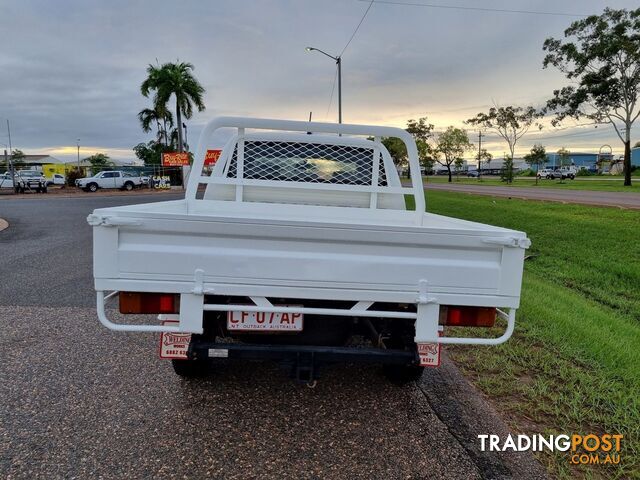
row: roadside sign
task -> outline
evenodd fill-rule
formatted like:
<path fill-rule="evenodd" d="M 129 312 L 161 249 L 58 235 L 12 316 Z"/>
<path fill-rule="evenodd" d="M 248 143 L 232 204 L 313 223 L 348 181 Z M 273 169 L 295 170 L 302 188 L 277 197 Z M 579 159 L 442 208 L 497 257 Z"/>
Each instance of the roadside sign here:
<path fill-rule="evenodd" d="M 207 150 L 204 161 L 204 166 L 211 166 L 215 165 L 220 156 L 222 150 L 218 149 L 214 149 L 212 150 Z"/>
<path fill-rule="evenodd" d="M 189 159 L 189 154 L 186 152 L 176 152 L 172 153 L 162 153 L 162 166 L 187 166 L 190 164 Z"/>

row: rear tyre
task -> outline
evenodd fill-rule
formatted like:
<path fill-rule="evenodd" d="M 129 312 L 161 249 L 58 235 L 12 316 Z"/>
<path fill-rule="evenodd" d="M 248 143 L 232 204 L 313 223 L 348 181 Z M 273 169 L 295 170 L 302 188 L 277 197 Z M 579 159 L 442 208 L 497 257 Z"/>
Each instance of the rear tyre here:
<path fill-rule="evenodd" d="M 175 373 L 184 378 L 199 378 L 207 376 L 210 372 L 209 366 L 209 362 L 205 360 L 180 360 L 172 359 L 172 365 Z"/>
<path fill-rule="evenodd" d="M 395 385 L 401 386 L 411 382 L 418 381 L 424 373 L 424 367 L 417 365 L 383 365 L 383 373 L 388 380 Z"/>

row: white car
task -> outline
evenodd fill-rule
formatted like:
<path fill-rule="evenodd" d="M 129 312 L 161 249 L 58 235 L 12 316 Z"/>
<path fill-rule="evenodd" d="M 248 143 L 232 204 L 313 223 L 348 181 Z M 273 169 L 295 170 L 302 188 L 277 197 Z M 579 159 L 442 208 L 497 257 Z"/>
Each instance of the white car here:
<path fill-rule="evenodd" d="M 187 377 L 205 374 L 217 359 L 267 359 L 282 362 L 297 381 L 314 383 L 320 368 L 335 362 L 369 362 L 382 364 L 390 380 L 399 383 L 417 379 L 425 367 L 438 367 L 442 344 L 497 345 L 511 337 L 519 304 L 525 250 L 531 245 L 525 233 L 425 212 L 425 196 L 415 142 L 405 130 L 389 127 L 225 117 L 212 120 L 203 128 L 184 199 L 96 209 L 87 219 L 94 232 L 94 273 L 98 318 L 105 327 L 118 331 L 162 332 L 160 357 L 172 359 L 175 373 Z M 382 138 L 396 137 L 406 145 L 411 173 L 411 185 L 404 187 Z M 117 297 L 121 314 L 161 314 L 161 324 L 116 323 L 109 319 L 105 303 Z M 219 129 L 235 129 L 212 170 L 203 169 L 207 148 Z M 489 338 L 482 335 L 452 336 L 446 326 L 492 327 L 497 316 L 504 320 L 504 334 Z M 413 198 L 415 210 L 406 210 L 405 195 Z"/>
<path fill-rule="evenodd" d="M 37 193 L 47 193 L 47 182 L 41 171 L 35 170 L 21 170 L 16 172 L 16 175 L 19 180 L 19 191 L 23 193 L 26 191 L 34 191 Z"/>
<path fill-rule="evenodd" d="M 51 178 L 47 179 L 47 185 L 50 186 L 54 185 L 63 186 L 66 184 L 66 179 L 64 175 L 60 174 L 53 174 Z"/>
<path fill-rule="evenodd" d="M 5 172 L 4 174 L 0 175 L 0 189 L 6 190 L 9 189 L 15 189 L 16 192 L 20 191 L 20 179 L 14 175 L 15 179 L 15 185 L 9 172 Z"/>
<path fill-rule="evenodd" d="M 121 189 L 129 191 L 133 190 L 135 187 L 139 187 L 143 185 L 143 181 L 141 177 L 137 176 L 121 171 L 102 171 L 91 177 L 83 178 L 76 180 L 76 186 L 86 191 L 95 192 L 99 189 Z"/>

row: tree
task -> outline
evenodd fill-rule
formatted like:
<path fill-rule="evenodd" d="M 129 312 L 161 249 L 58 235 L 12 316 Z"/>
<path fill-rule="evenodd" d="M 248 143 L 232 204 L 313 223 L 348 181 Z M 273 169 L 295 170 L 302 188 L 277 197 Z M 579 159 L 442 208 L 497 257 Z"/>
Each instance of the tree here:
<path fill-rule="evenodd" d="M 539 144 L 535 144 L 531 149 L 529 154 L 525 155 L 524 160 L 533 170 L 535 166 L 536 178 L 536 185 L 538 185 L 538 172 L 540 167 L 546 163 L 547 159 L 546 151 L 543 145 Z"/>
<path fill-rule="evenodd" d="M 26 156 L 21 149 L 13 149 L 12 153 L 11 154 L 11 160 L 14 167 L 22 167 L 26 164 L 24 160 Z"/>
<path fill-rule="evenodd" d="M 635 143 L 633 147 L 634 148 L 640 148 L 640 141 L 639 141 Z"/>
<path fill-rule="evenodd" d="M 465 130 L 451 126 L 438 135 L 434 152 L 436 161 L 447 168 L 448 174 L 448 181 L 452 183 L 451 165 L 459 159 L 461 162 L 465 151 L 471 149 L 472 145 Z M 442 160 L 439 156 L 442 155 Z"/>
<path fill-rule="evenodd" d="M 82 160 L 87 161 L 91 164 L 92 170 L 94 174 L 98 172 L 103 169 L 113 167 L 114 163 L 110 160 L 109 156 L 103 153 L 97 153 L 93 155 Z"/>
<path fill-rule="evenodd" d="M 157 131 L 157 135 L 156 137 L 158 142 L 162 142 L 164 138 L 164 143 L 168 145 L 167 125 L 169 128 L 173 127 L 173 116 L 171 112 L 158 106 L 157 108 L 145 108 L 138 113 L 138 118 L 141 124 L 142 130 L 146 133 L 150 132 L 154 123 L 155 123 Z"/>
<path fill-rule="evenodd" d="M 527 133 L 531 126 L 535 124 L 538 128 L 542 128 L 540 124 L 535 121 L 544 114 L 531 106 L 523 107 L 506 106 L 508 107 L 491 107 L 487 113 L 482 112 L 477 114 L 474 118 L 468 119 L 465 123 L 473 126 L 482 127 L 495 131 L 499 136 L 505 140 L 508 145 L 511 159 L 513 160 L 515 153 L 515 148 L 518 141 Z"/>
<path fill-rule="evenodd" d="M 161 112 L 168 110 L 167 105 L 173 96 L 175 100 L 175 108 L 177 124 L 178 142 L 178 152 L 184 151 L 182 115 L 187 119 L 192 118 L 194 105 L 200 112 L 205 109 L 203 98 L 205 91 L 193 74 L 194 66 L 186 61 L 177 63 L 166 63 L 160 66 L 149 65 L 147 69 L 147 77 L 141 86 L 141 92 L 146 98 L 153 90 L 154 94 L 153 104 L 155 109 Z"/>
<path fill-rule="evenodd" d="M 429 141 L 433 135 L 434 124 L 427 123 L 427 117 L 420 117 L 417 121 L 412 119 L 408 120 L 406 131 L 411 134 L 415 141 L 418 153 L 419 164 L 427 171 L 433 170 L 434 160 L 434 155 Z"/>
<path fill-rule="evenodd" d="M 462 157 L 459 157 L 454 160 L 454 169 L 456 176 L 456 181 L 459 181 L 459 174 L 462 169 L 463 169 L 464 165 L 464 161 Z"/>
<path fill-rule="evenodd" d="M 514 172 L 513 157 L 509 155 L 505 155 L 503 162 L 503 165 L 500 171 L 500 177 L 501 181 L 505 181 L 509 184 L 513 182 Z"/>
<path fill-rule="evenodd" d="M 407 153 L 405 144 L 399 139 L 395 137 L 385 137 L 381 139 L 381 142 L 385 147 L 388 151 L 395 165 L 399 167 L 405 167 L 407 163 Z M 370 139 L 373 140 L 373 137 Z"/>
<path fill-rule="evenodd" d="M 482 163 L 485 162 L 488 166 L 490 163 L 493 157 L 491 153 L 489 153 L 486 149 L 482 149 L 476 154 L 475 158 L 477 162 L 478 166 L 478 176 L 479 180 L 481 177 L 482 171 Z"/>
<path fill-rule="evenodd" d="M 631 127 L 640 114 L 639 92 L 640 86 L 640 8 L 631 11 L 606 8 L 601 16 L 595 15 L 573 22 L 564 32 L 564 40 L 549 38 L 544 42 L 543 49 L 547 52 L 543 64 L 544 68 L 551 65 L 560 70 L 573 85 L 567 86 L 553 92 L 553 98 L 547 102 L 547 109 L 555 114 L 554 126 L 568 118 L 587 118 L 597 123 L 608 123 L 612 125 L 617 135 L 624 145 L 624 186 L 631 186 L 631 162 L 630 145 Z"/>
<path fill-rule="evenodd" d="M 408 120 L 406 131 L 411 134 L 416 144 L 420 164 L 426 169 L 433 168 L 433 158 L 430 146 L 428 142 L 432 135 L 432 131 L 435 125 L 427 123 L 427 117 L 423 117 L 416 121 L 412 119 Z M 406 147 L 403 141 L 396 137 L 385 137 L 380 141 L 388 150 L 396 165 L 403 166 L 407 164 L 407 152 Z"/>
<path fill-rule="evenodd" d="M 557 151 L 559 167 L 561 168 L 570 164 L 570 151 L 563 147 Z M 563 183 L 564 179 L 561 177 L 560 183 Z"/>

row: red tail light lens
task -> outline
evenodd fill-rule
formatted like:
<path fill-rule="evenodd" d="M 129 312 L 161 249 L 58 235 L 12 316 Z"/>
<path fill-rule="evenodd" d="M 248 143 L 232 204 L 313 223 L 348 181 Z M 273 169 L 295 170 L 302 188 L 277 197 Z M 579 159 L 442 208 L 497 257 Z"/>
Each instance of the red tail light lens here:
<path fill-rule="evenodd" d="M 174 314 L 179 313 L 179 294 L 136 292 L 120 292 L 119 297 L 119 303 L 120 313 L 127 314 Z"/>
<path fill-rule="evenodd" d="M 490 307 L 451 306 L 444 306 L 441 308 L 440 323 L 449 326 L 476 327 L 490 327 L 494 326 L 496 317 L 496 308 Z"/>

